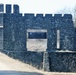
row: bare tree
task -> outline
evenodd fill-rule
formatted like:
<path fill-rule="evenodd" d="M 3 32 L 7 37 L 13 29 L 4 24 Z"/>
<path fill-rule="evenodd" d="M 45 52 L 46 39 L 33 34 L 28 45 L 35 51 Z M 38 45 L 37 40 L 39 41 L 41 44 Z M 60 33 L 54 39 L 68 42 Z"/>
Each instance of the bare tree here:
<path fill-rule="evenodd" d="M 76 5 L 73 10 L 72 16 L 73 14 L 73 21 L 76 28 Z"/>
<path fill-rule="evenodd" d="M 66 7 L 56 12 L 59 14 L 64 14 L 62 15 L 67 14 L 72 14 L 73 18 L 73 22 L 75 27 L 76 27 L 76 5 L 75 7 L 71 9 L 72 8 L 68 8 Z"/>

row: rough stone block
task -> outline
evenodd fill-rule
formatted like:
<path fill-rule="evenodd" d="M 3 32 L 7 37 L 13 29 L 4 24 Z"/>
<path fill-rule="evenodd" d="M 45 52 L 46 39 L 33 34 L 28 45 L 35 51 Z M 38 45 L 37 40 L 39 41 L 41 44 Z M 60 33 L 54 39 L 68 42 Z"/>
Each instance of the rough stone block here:
<path fill-rule="evenodd" d="M 18 5 L 14 5 L 13 8 L 14 14 L 19 14 L 19 6 Z"/>
<path fill-rule="evenodd" d="M 0 14 L 2 12 L 3 14 L 4 10 L 4 4 L 0 4 Z"/>
<path fill-rule="evenodd" d="M 8 4 L 6 6 L 6 13 L 11 13 L 11 6 L 12 5 Z"/>

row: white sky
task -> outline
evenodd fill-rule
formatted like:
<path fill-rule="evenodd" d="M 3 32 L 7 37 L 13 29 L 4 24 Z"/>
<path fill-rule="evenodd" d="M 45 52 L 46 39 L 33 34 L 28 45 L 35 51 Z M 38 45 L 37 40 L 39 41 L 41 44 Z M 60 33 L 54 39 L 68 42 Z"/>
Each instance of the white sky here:
<path fill-rule="evenodd" d="M 7 4 L 18 4 L 20 7 L 20 12 L 23 13 L 45 13 L 43 14 L 48 13 L 56 13 L 57 11 L 66 7 L 67 8 L 73 8 L 76 4 L 76 0 L 0 0 L 0 3 Z"/>

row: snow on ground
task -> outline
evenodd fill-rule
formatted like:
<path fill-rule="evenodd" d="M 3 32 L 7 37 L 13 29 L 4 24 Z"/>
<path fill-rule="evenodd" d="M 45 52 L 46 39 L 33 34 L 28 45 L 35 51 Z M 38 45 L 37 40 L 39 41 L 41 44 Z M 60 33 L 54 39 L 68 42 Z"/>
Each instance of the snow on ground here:
<path fill-rule="evenodd" d="M 76 75 L 76 73 L 63 73 L 51 72 L 47 72 L 41 71 L 27 64 L 21 62 L 17 60 L 11 58 L 2 53 L 0 53 L 0 75 Z"/>
<path fill-rule="evenodd" d="M 27 42 L 27 47 L 28 51 L 46 51 L 47 47 L 47 39 L 28 39 Z"/>
<path fill-rule="evenodd" d="M 17 60 L 15 60 L 9 57 L 4 54 L 0 53 L 0 75 L 42 75 L 39 70 L 38 70 L 27 64 L 25 64 Z"/>

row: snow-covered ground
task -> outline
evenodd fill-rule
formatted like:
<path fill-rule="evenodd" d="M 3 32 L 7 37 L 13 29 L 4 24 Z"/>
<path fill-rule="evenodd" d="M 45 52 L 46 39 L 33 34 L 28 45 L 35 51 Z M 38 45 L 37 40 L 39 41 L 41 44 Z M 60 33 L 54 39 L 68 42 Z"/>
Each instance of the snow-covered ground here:
<path fill-rule="evenodd" d="M 0 53 L 0 75 L 43 75 L 39 73 L 41 72 L 40 71 L 33 67 L 27 64 L 25 64 L 17 60 L 15 60 L 9 57 L 2 53 Z"/>
<path fill-rule="evenodd" d="M 27 47 L 28 51 L 46 51 L 47 47 L 47 39 L 28 39 L 27 42 Z"/>
<path fill-rule="evenodd" d="M 11 58 L 2 53 L 0 53 L 0 75 L 76 75 L 76 73 L 63 73 L 51 72 L 47 72 L 41 71 L 27 64 L 21 62 L 17 60 Z"/>

